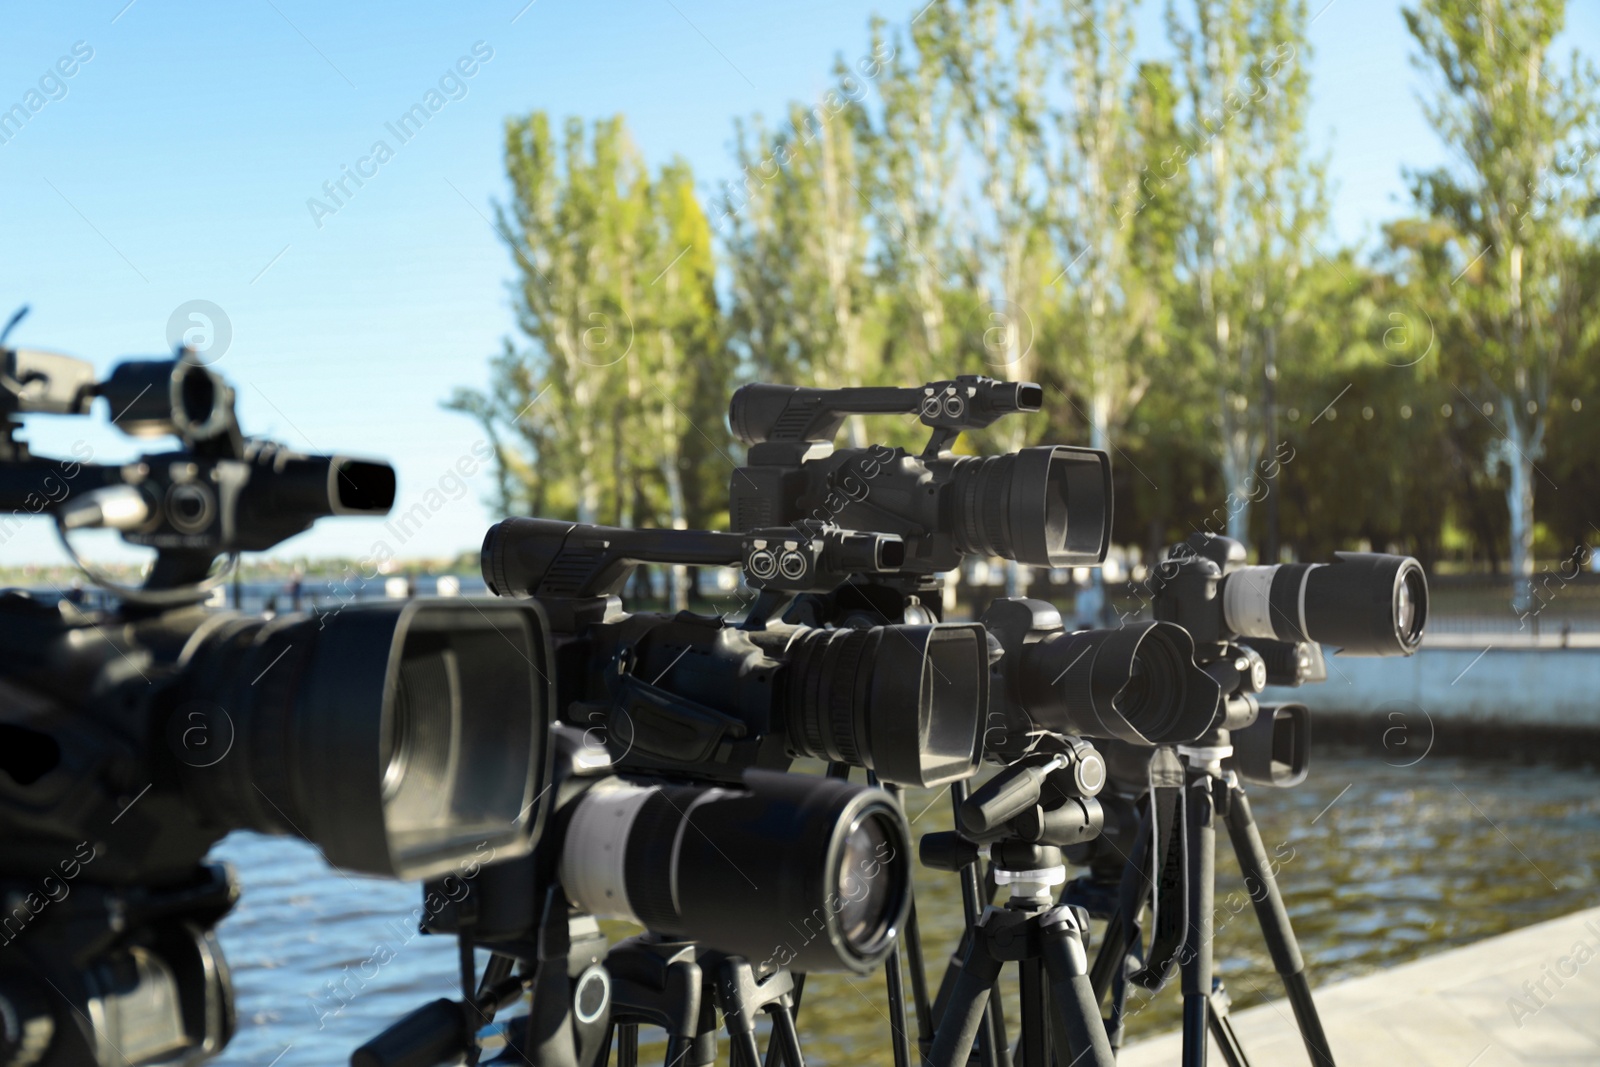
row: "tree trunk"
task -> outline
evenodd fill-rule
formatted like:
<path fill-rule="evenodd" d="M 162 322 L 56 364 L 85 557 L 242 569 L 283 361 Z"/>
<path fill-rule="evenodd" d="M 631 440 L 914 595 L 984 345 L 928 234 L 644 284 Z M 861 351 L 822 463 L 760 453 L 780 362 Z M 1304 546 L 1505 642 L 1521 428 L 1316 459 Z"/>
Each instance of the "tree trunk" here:
<path fill-rule="evenodd" d="M 1512 609 L 1520 613 L 1528 610 L 1531 603 L 1531 586 L 1534 567 L 1533 552 L 1534 508 L 1533 464 L 1529 455 L 1530 443 L 1521 419 L 1513 412 L 1508 412 L 1506 461 L 1509 474 L 1506 493 L 1509 521 L 1510 570 L 1512 579 Z"/>

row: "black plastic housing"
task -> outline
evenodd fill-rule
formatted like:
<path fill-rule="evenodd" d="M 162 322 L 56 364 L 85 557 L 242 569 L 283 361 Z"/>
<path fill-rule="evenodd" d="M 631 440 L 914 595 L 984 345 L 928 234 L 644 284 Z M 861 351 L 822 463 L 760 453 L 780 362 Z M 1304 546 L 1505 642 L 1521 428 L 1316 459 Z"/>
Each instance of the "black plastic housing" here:
<path fill-rule="evenodd" d="M 1297 785 L 1307 777 L 1309 765 L 1310 731 L 1310 711 L 1304 704 L 1261 705 L 1255 721 L 1249 726 L 1231 731 L 1233 754 L 1224 761 L 1226 767 L 1235 771 L 1247 781 L 1268 786 L 1285 788 Z"/>

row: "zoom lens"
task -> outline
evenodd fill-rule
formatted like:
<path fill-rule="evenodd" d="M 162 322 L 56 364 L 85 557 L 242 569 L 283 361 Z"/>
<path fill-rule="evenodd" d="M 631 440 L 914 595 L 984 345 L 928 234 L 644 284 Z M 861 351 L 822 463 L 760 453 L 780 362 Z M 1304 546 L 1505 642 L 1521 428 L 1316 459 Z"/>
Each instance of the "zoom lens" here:
<path fill-rule="evenodd" d="M 197 632 L 186 655 L 181 694 L 174 704 L 169 732 L 188 788 L 229 827 L 300 836 L 317 845 L 334 866 L 404 879 L 431 877 L 470 861 L 485 843 L 507 857 L 527 853 L 545 809 L 538 801 L 548 775 L 549 673 L 542 616 L 534 605 L 452 600 L 355 605 L 319 618 L 287 616 L 268 621 L 225 615 Z"/>
<path fill-rule="evenodd" d="M 981 625 L 901 625 L 854 629 L 810 629 L 799 632 L 787 650 L 788 661 L 775 694 L 791 748 L 799 754 L 872 769 L 884 783 L 931 787 L 972 776 L 981 760 L 980 731 L 988 710 L 987 638 Z"/>
<path fill-rule="evenodd" d="M 574 904 L 596 916 L 631 920 L 656 933 L 701 942 L 717 950 L 747 956 L 759 971 L 780 965 L 800 970 L 871 970 L 891 949 L 910 907 L 910 852 L 904 815 L 888 793 L 827 778 L 749 770 L 741 788 L 644 784 L 613 778 L 598 783 L 578 801 L 566 829 L 560 862 L 561 884 Z"/>
<path fill-rule="evenodd" d="M 1049 634 L 1024 648 L 1014 693 L 1027 715 L 1040 726 L 1065 733 L 1122 740 L 1141 745 L 1185 743 L 1201 737 L 1216 725 L 1222 687 L 1194 663 L 1194 643 L 1187 632 L 1173 623 L 1153 622 L 1118 629 Z"/>
<path fill-rule="evenodd" d="M 945 520 L 961 552 L 997 556 L 1031 565 L 1053 567 L 1092 565 L 1103 562 L 1109 544 L 1112 493 L 1109 460 L 1102 451 L 1046 445 L 999 456 L 956 459 Z"/>
<path fill-rule="evenodd" d="M 1411 655 L 1420 645 L 1426 623 L 1428 595 L 1425 573 L 1413 557 L 1372 553 L 1335 553 L 1335 563 L 1242 567 L 1225 576 L 1220 593 L 1226 625 L 1240 636 L 1293 642 L 1308 640 L 1334 646 L 1346 655 L 1367 656 Z"/>

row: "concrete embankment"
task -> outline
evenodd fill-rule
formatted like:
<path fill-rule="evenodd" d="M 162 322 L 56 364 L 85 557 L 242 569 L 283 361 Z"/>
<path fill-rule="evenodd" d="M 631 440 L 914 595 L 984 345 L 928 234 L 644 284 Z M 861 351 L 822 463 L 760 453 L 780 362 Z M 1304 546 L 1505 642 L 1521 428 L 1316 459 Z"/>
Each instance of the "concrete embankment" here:
<path fill-rule="evenodd" d="M 1534 639 L 1491 634 L 1431 636 L 1417 655 L 1403 658 L 1352 658 L 1328 655 L 1328 681 L 1295 689 L 1269 689 L 1263 700 L 1304 702 L 1314 712 L 1312 734 L 1319 741 L 1353 742 L 1384 750 L 1393 760 L 1433 753 L 1547 759 L 1586 763 L 1600 762 L 1600 634 Z"/>
<path fill-rule="evenodd" d="M 1516 1064 L 1592 1066 L 1600 1062 L 1600 911 L 1598 907 L 1369 975 L 1317 989 L 1314 996 L 1338 1067 L 1503 1067 Z M 1232 1013 L 1233 1024 L 1254 1067 L 1309 1063 L 1287 1002 L 1278 1000 Z M 1169 1034 L 1130 1045 L 1118 1059 L 1118 1067 L 1171 1067 L 1181 1061 L 1181 1035 Z M 1214 1043 L 1208 1061 L 1224 1063 Z M 1258 1000 L 1232 989 L 1241 1002 Z"/>

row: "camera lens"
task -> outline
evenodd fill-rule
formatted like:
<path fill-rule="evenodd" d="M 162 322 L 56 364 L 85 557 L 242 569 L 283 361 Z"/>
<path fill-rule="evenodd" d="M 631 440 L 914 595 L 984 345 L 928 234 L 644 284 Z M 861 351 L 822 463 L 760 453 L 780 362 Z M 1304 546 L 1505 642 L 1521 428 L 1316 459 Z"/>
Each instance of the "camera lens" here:
<path fill-rule="evenodd" d="M 981 626 L 969 625 L 897 625 L 859 629 L 810 629 L 799 632 L 787 649 L 788 659 L 776 695 L 790 746 L 798 754 L 874 769 L 882 782 L 931 787 L 974 775 L 981 757 L 980 728 L 987 715 L 988 691 L 987 638 Z"/>
<path fill-rule="evenodd" d="M 317 845 L 334 866 L 404 879 L 429 877 L 468 862 L 485 843 L 509 857 L 526 852 L 544 811 L 536 801 L 548 775 L 548 666 L 542 617 L 533 605 L 453 600 L 354 605 L 318 618 L 288 616 L 268 621 L 221 615 L 195 633 L 174 713 L 186 716 L 203 707 L 205 735 L 230 738 L 230 752 L 184 768 L 185 783 L 228 827 L 297 835 Z"/>
<path fill-rule="evenodd" d="M 1308 640 L 1334 646 L 1347 655 L 1370 656 L 1409 655 L 1420 646 L 1426 621 L 1428 596 L 1425 574 L 1415 558 L 1389 554 L 1340 552 L 1331 564 L 1292 564 L 1238 568 L 1224 577 L 1221 592 L 1224 618 L 1229 629 L 1241 636 L 1293 642 Z"/>
<path fill-rule="evenodd" d="M 844 902 L 839 918 L 841 932 L 853 950 L 864 953 L 883 940 L 893 926 L 895 902 L 892 882 L 883 878 L 868 878 L 864 873 L 885 848 L 892 846 L 894 827 L 882 813 L 873 813 L 858 821 L 845 838 L 836 871 L 834 892 Z"/>
<path fill-rule="evenodd" d="M 956 459 L 947 504 L 953 511 L 944 518 L 961 552 L 1005 557 L 1028 565 L 1056 567 L 1102 563 L 1110 540 L 1111 490 L 1109 461 L 1103 453 L 1089 449 L 1045 446 L 1000 456 Z"/>
<path fill-rule="evenodd" d="M 1024 648 L 1015 692 L 1028 716 L 1040 726 L 1066 733 L 1123 740 L 1142 745 L 1182 743 L 1200 738 L 1214 726 L 1222 694 L 1218 683 L 1193 663 L 1194 645 L 1187 632 L 1173 623 L 1153 622 L 1118 629 L 1051 634 Z"/>
<path fill-rule="evenodd" d="M 800 970 L 870 970 L 888 953 L 910 907 L 910 852 L 904 816 L 889 794 L 836 779 L 748 770 L 740 788 L 655 784 L 611 778 L 596 784 L 577 803 L 565 830 L 560 860 L 561 884 L 574 904 L 596 916 L 631 920 L 658 934 L 701 942 L 720 951 L 747 956 L 759 971 L 781 965 Z"/>

